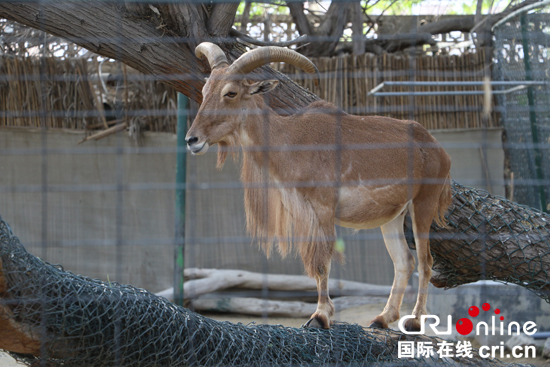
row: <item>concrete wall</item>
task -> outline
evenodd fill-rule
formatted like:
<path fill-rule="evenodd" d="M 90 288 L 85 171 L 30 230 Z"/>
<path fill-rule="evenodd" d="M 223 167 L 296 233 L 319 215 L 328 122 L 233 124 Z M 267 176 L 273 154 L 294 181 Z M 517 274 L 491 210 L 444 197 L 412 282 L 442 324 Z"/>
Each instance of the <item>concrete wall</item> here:
<path fill-rule="evenodd" d="M 461 184 L 486 190 L 493 194 L 501 196 L 505 196 L 504 178 L 504 152 L 502 146 L 502 130 L 499 128 L 490 129 L 485 133 L 479 130 L 470 129 L 458 130 L 441 130 L 431 131 L 432 135 L 441 143 L 452 159 L 451 170 L 451 175 L 453 179 Z M 486 146 L 485 150 L 482 150 L 482 145 Z"/>
<path fill-rule="evenodd" d="M 159 133 L 148 134 L 138 143 L 123 135 L 77 145 L 83 136 L 80 132 L 52 130 L 45 132 L 27 129 L 1 128 L 0 136 L 0 214 L 10 225 L 30 252 L 52 263 L 62 264 L 66 269 L 91 277 L 114 280 L 157 291 L 172 286 L 174 219 L 175 135 Z M 238 166 L 229 160 L 222 171 L 214 170 L 216 155 L 214 149 L 202 156 L 188 158 L 188 183 L 194 187 L 187 191 L 186 266 L 245 269 L 254 271 L 291 274 L 303 274 L 303 268 L 299 259 L 292 258 L 282 261 L 277 253 L 268 261 L 245 234 L 243 195 L 239 182 Z M 446 148 L 453 160 L 452 177 L 459 182 L 481 188 L 486 188 L 486 177 L 499 181 L 492 186 L 493 193 L 504 195 L 502 183 L 504 157 L 501 145 L 502 131 L 490 129 L 485 138 L 479 130 L 461 131 L 438 131 L 433 134 Z M 393 268 L 378 230 L 360 231 L 356 233 L 339 227 L 339 234 L 345 239 L 347 262 L 345 266 L 334 264 L 331 276 L 379 284 L 392 284 Z M 484 139 L 490 144 L 486 151 L 488 172 L 484 171 L 479 146 Z"/>
<path fill-rule="evenodd" d="M 82 133 L 52 130 L 45 133 L 27 129 L 0 129 L 0 214 L 30 252 L 50 262 L 61 264 L 67 269 L 88 276 L 144 286 L 154 291 L 170 286 L 173 257 L 174 207 L 174 193 L 173 188 L 175 165 L 174 151 L 175 136 L 167 134 L 146 135 L 138 148 L 131 140 L 123 136 L 77 145 L 83 137 Z"/>

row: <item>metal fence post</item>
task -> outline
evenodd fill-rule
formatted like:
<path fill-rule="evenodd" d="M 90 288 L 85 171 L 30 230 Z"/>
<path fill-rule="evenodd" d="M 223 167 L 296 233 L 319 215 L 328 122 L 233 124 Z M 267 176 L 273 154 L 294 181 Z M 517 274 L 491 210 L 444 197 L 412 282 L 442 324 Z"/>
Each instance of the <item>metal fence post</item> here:
<path fill-rule="evenodd" d="M 184 295 L 183 290 L 184 277 L 183 273 L 185 261 L 185 221 L 186 193 L 185 185 L 186 183 L 186 147 L 185 136 L 187 132 L 187 121 L 188 113 L 187 109 L 188 103 L 188 98 L 182 94 L 178 92 L 177 103 L 177 149 L 176 153 L 177 157 L 176 162 L 175 219 L 175 239 L 174 274 L 174 303 L 178 305 L 183 306 Z"/>

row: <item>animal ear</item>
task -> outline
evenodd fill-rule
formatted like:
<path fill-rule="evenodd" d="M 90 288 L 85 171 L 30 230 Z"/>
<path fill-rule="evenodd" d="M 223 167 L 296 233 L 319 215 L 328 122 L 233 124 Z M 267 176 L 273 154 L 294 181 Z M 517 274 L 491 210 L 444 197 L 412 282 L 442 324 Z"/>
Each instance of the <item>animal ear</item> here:
<path fill-rule="evenodd" d="M 269 92 L 275 88 L 278 85 L 279 81 L 277 80 L 269 80 L 265 81 L 262 81 L 258 82 L 248 85 L 249 89 L 249 93 L 250 95 L 259 94 L 263 94 Z"/>

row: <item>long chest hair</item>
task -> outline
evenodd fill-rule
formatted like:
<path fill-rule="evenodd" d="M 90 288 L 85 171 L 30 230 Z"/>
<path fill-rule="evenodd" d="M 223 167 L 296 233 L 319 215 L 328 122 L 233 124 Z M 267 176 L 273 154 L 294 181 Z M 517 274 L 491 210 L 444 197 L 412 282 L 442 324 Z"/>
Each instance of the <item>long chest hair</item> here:
<path fill-rule="evenodd" d="M 283 257 L 289 254 L 293 249 L 300 254 L 304 264 L 306 272 L 311 276 L 325 271 L 325 265 L 321 260 L 326 259 L 327 251 L 331 256 L 335 255 L 334 248 L 335 233 L 333 217 L 329 220 L 321 220 L 311 204 L 300 193 L 296 187 L 288 187 L 277 180 L 277 175 L 268 171 L 267 165 L 261 165 L 257 158 L 263 155 L 244 151 L 242 163 L 241 179 L 245 187 L 244 192 L 244 203 L 246 214 L 248 233 L 254 237 L 269 257 L 275 244 Z"/>

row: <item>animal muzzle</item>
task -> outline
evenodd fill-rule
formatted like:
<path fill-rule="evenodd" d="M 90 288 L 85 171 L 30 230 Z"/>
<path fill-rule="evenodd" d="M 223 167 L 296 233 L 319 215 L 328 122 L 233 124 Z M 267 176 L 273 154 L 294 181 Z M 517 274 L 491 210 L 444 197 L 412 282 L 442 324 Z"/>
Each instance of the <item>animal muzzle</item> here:
<path fill-rule="evenodd" d="M 203 142 L 199 142 L 199 138 L 192 136 L 186 138 L 187 145 L 189 150 L 195 155 L 200 155 L 206 153 L 209 147 L 210 146 L 208 142 L 204 141 Z"/>

